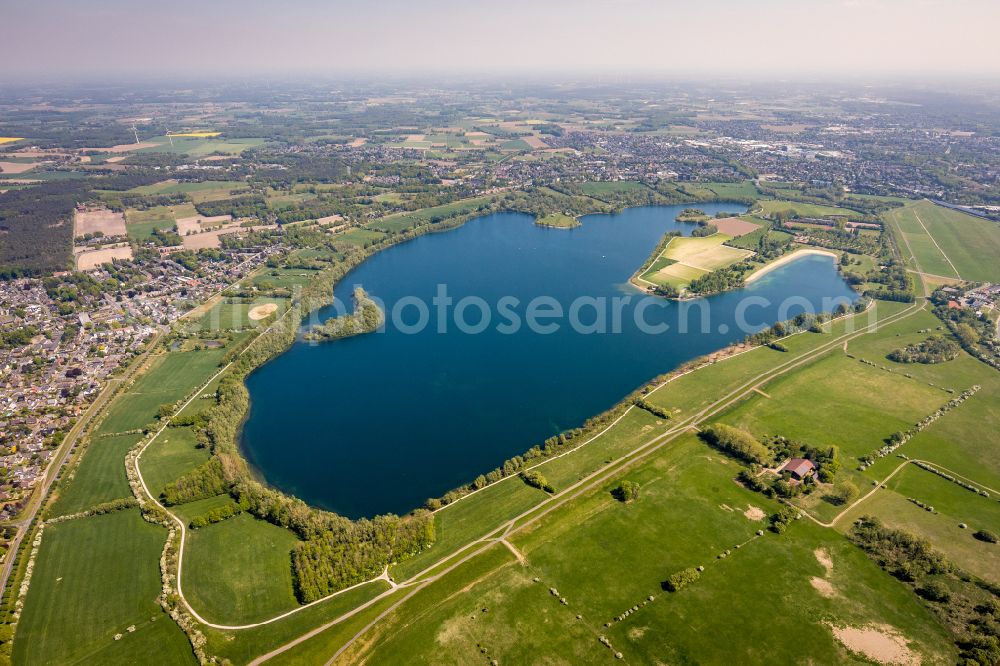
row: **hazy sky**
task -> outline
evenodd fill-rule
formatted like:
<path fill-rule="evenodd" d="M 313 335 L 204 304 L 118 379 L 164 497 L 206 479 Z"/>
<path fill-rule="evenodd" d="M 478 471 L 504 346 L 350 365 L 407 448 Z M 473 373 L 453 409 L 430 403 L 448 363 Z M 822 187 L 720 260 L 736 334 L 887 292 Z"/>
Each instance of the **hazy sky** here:
<path fill-rule="evenodd" d="M 1000 0 L 507 0 L 500 2 L 445 0 L 179 0 L 9 0 L 0 12 L 4 24 L 1 74 L 95 76 L 106 72 L 195 75 L 299 71 L 332 73 L 389 70 L 404 74 L 419 71 L 605 71 L 674 74 L 704 72 L 735 74 L 747 72 L 860 76 L 885 73 L 914 73 L 1000 76 Z"/>

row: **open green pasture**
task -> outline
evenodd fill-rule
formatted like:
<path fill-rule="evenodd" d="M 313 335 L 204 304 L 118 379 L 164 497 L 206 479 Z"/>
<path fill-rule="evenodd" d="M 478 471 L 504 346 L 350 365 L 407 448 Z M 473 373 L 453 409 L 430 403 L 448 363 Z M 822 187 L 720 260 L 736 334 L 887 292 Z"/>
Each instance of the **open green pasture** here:
<path fill-rule="evenodd" d="M 156 602 L 160 589 L 159 557 L 166 537 L 165 529 L 142 520 L 137 509 L 78 519 L 47 526 L 14 644 L 14 664 L 108 664 L 149 663 L 194 664 L 195 660 L 188 639 Z"/>

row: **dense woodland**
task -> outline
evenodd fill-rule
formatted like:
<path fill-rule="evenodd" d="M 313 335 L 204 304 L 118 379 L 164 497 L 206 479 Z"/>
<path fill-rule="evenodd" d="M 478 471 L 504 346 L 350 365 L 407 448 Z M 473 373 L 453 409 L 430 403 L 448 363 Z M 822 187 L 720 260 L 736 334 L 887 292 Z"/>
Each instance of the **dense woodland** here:
<path fill-rule="evenodd" d="M 33 187 L 0 193 L 0 279 L 41 275 L 70 268 L 73 227 L 72 216 L 75 205 L 89 198 L 89 187 L 82 180 L 68 180 L 40 184 Z"/>

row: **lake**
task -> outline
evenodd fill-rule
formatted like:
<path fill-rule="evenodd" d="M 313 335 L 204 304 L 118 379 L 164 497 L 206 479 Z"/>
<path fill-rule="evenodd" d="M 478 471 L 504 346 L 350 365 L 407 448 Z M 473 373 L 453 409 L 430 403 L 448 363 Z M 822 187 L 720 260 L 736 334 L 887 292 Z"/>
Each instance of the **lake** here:
<path fill-rule="evenodd" d="M 649 379 L 806 309 L 831 309 L 830 299 L 853 301 L 858 297 L 839 276 L 831 256 L 810 255 L 775 270 L 744 289 L 685 304 L 647 296 L 627 283 L 665 232 L 676 228 L 687 235 L 694 227 L 673 221 L 683 206 L 629 208 L 620 214 L 585 216 L 581 227 L 569 230 L 538 227 L 529 214 L 501 213 L 478 218 L 457 229 L 424 236 L 374 255 L 342 280 L 334 295 L 349 302 L 356 284 L 383 303 L 390 320 L 384 331 L 326 343 L 299 342 L 247 377 L 251 408 L 241 434 L 242 451 L 266 483 L 308 502 L 352 518 L 390 512 L 405 513 L 499 465 L 505 460 L 603 411 Z M 702 205 L 707 213 L 745 210 L 736 204 Z M 315 314 L 318 322 L 337 313 L 333 305 Z"/>

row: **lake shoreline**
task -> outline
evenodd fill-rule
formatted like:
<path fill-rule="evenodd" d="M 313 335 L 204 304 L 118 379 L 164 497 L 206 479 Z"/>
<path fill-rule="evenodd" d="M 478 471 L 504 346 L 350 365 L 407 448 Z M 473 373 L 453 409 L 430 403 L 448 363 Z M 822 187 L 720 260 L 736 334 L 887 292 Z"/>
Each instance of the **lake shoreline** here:
<path fill-rule="evenodd" d="M 287 433 L 277 440 L 271 435 L 261 435 L 266 439 L 258 440 L 264 442 L 271 441 L 276 442 L 280 441 L 293 442 L 300 439 L 303 443 L 302 450 L 296 454 L 287 453 L 283 458 L 290 462 L 274 463 L 274 446 L 268 445 L 262 448 L 251 444 L 251 436 L 247 435 L 247 430 L 241 426 L 237 439 L 243 458 L 248 461 L 256 473 L 255 477 L 263 480 L 271 487 L 301 497 L 311 505 L 328 510 L 332 510 L 346 516 L 359 515 L 374 515 L 372 511 L 382 513 L 386 511 L 403 512 L 414 509 L 419 507 L 428 495 L 436 496 L 448 488 L 453 488 L 462 480 L 443 480 L 437 485 L 438 489 L 436 493 L 431 487 L 421 494 L 420 498 L 405 504 L 401 501 L 396 507 L 390 506 L 377 508 L 370 511 L 366 509 L 352 509 L 347 506 L 341 507 L 339 500 L 324 496 L 323 492 L 317 493 L 315 488 L 310 488 L 310 481 L 302 483 L 298 472 L 289 468 L 295 466 L 290 460 L 302 460 L 304 456 L 313 456 L 309 447 L 304 446 L 306 435 L 300 437 L 294 436 L 289 437 Z M 666 368 L 676 368 L 689 361 L 707 355 L 716 354 L 732 344 L 738 344 L 739 340 L 730 335 L 728 340 L 719 340 L 720 344 L 711 347 L 715 337 L 719 337 L 714 330 L 707 336 L 688 336 L 685 348 L 691 345 L 693 354 L 685 359 L 688 351 L 677 351 L 668 359 L 657 361 L 655 356 L 647 358 L 643 357 L 637 358 L 635 362 L 651 366 L 651 372 L 638 373 L 633 369 L 632 374 L 639 376 L 645 374 L 645 377 L 625 385 L 622 380 L 618 382 L 620 391 L 615 397 L 609 399 L 604 405 L 616 405 L 625 396 L 630 394 L 636 386 L 644 386 L 651 375 L 659 375 L 656 371 L 657 367 Z M 616 225 L 610 226 L 604 225 L 603 218 L 601 221 L 604 231 L 600 233 L 596 227 L 595 230 L 598 234 L 597 240 L 592 239 L 588 242 L 592 244 L 596 242 L 596 252 L 608 251 L 608 257 L 617 256 L 619 265 L 623 262 L 631 263 L 637 251 L 635 246 L 645 246 L 652 229 L 658 229 L 655 233 L 660 233 L 664 229 L 660 225 L 665 224 L 666 215 L 660 212 L 660 208 L 672 208 L 673 206 L 641 206 L 628 209 L 636 212 L 629 215 L 642 214 L 642 209 L 650 209 L 645 212 L 645 220 L 638 229 L 643 230 L 638 237 L 631 234 L 627 234 L 630 238 L 629 242 L 632 249 L 625 254 L 613 244 L 606 247 L 606 239 L 601 234 L 607 235 L 613 239 L 621 236 L 623 227 Z M 283 369 L 267 373 L 267 378 L 259 378 L 254 387 L 252 379 L 248 387 L 253 389 L 254 397 L 253 401 L 253 412 L 263 411 L 255 417 L 264 420 L 277 418 L 274 413 L 281 413 L 285 415 L 279 418 L 280 421 L 287 422 L 287 418 L 294 414 L 290 409 L 298 409 L 291 405 L 282 412 L 279 407 L 267 408 L 262 406 L 271 401 L 267 396 L 272 392 L 261 388 L 262 384 L 270 383 L 275 386 L 289 386 L 288 382 L 293 375 L 287 375 L 280 381 L 276 381 L 277 374 L 289 372 L 287 364 Z M 558 431 L 565 431 L 573 425 L 582 423 L 594 414 L 598 414 L 607 409 L 599 404 L 593 405 L 594 408 L 580 406 L 576 411 L 580 413 L 578 418 L 575 411 L 567 412 L 559 405 L 553 405 L 552 420 L 553 425 L 558 425 Z M 309 446 L 315 447 L 317 442 L 331 442 L 317 451 L 322 451 L 331 447 L 338 450 L 356 448 L 355 446 L 346 446 L 346 442 L 361 443 L 368 440 L 363 437 L 352 436 L 349 432 L 340 432 L 338 428 L 333 428 L 339 431 L 331 437 L 328 430 L 319 429 L 319 438 L 313 437 L 309 440 L 315 443 Z M 411 244 L 398 242 L 389 244 L 373 252 L 369 249 L 370 254 L 365 259 L 354 266 L 337 280 L 336 284 L 342 285 L 353 276 L 358 282 L 364 282 L 366 287 L 372 290 L 376 295 L 380 295 L 385 286 L 372 288 L 372 284 L 368 281 L 373 277 L 369 271 L 362 275 L 352 276 L 355 270 L 362 270 L 362 266 L 367 266 L 369 259 L 373 259 L 381 254 L 381 249 L 397 246 Z M 504 450 L 498 450 L 496 456 L 486 458 L 486 462 L 472 463 L 463 469 L 462 478 L 468 479 L 485 470 L 507 455 L 519 452 L 508 448 Z M 496 235 L 500 228 L 494 225 L 486 225 L 483 229 L 492 229 L 488 232 L 475 232 L 478 235 L 486 233 L 489 238 L 488 243 L 493 244 L 494 237 L 500 243 L 495 247 L 496 252 L 506 251 L 504 247 L 505 239 L 513 238 L 512 242 L 516 244 L 522 242 L 516 239 L 523 231 L 508 233 L 505 229 L 500 235 Z M 524 436 L 515 436 L 519 441 L 523 441 L 525 445 L 538 441 L 545 437 L 547 433 L 545 428 L 536 428 Z M 477 215 L 460 223 L 452 223 L 448 229 L 428 229 L 428 231 L 434 231 L 457 230 L 465 226 L 465 222 L 484 217 L 489 217 L 489 215 Z M 484 406 L 489 407 L 491 399 L 489 395 L 483 395 L 476 403 L 473 410 L 475 412 Z M 554 241 L 558 247 L 563 241 L 554 240 L 550 241 L 532 241 L 532 243 L 542 242 L 541 246 L 527 249 L 531 251 L 537 251 L 542 247 L 547 247 Z M 322 474 L 323 463 L 320 461 L 329 453 L 325 453 L 316 461 L 318 469 L 308 473 L 307 477 L 314 474 Z M 388 272 L 382 271 L 379 279 L 387 285 L 392 285 L 391 276 Z M 418 427 L 414 436 L 422 442 L 426 440 L 429 435 L 419 432 L 420 428 Z M 727 316 L 731 308 L 725 303 L 720 303 L 722 316 Z M 257 368 L 250 374 L 255 375 L 265 366 L 269 366 L 274 359 L 271 359 Z M 569 256 L 582 248 L 575 246 L 571 251 L 567 246 L 568 254 L 563 258 L 569 261 Z M 435 457 L 439 453 L 429 449 L 426 453 L 428 458 Z M 302 358 L 307 352 L 300 348 L 294 353 Z M 551 250 L 556 248 L 551 248 L 543 251 L 546 257 L 552 257 Z M 454 248 L 448 248 L 447 252 L 455 254 L 465 254 L 465 252 L 456 252 Z M 384 442 L 393 438 L 384 436 L 375 440 Z M 289 351 L 290 346 L 277 355 L 282 356 Z M 468 417 L 477 423 L 479 417 L 473 415 Z M 277 485 L 266 481 L 269 477 L 274 478 Z M 418 383 L 413 386 L 419 391 L 422 384 Z M 345 491 L 345 497 L 351 498 L 352 493 Z M 272 463 L 280 466 L 272 472 Z M 401 403 L 404 413 L 409 406 Z M 356 339 L 353 343 L 345 340 L 343 344 L 356 344 Z M 394 270 L 399 270 L 397 262 L 394 262 Z M 304 321 L 309 313 L 301 313 Z M 336 467 L 342 467 L 347 463 L 337 463 Z M 652 341 L 648 339 L 640 344 L 645 345 Z M 620 279 L 614 280 L 614 284 L 621 284 Z M 357 347 L 351 346 L 352 356 Z M 329 425 L 337 421 L 323 421 Z M 399 367 L 393 363 L 388 364 L 393 368 Z M 444 281 L 450 280 L 445 273 Z M 270 416 L 263 415 L 264 412 L 270 412 Z M 575 336 L 574 341 L 578 338 L 589 336 Z M 344 444 L 333 444 L 332 442 L 343 442 Z M 456 279 L 454 276 L 450 278 L 453 283 Z M 303 375 L 293 373 L 297 378 Z M 613 267 L 617 272 L 621 267 Z M 535 237 L 541 240 L 548 237 Z M 563 236 L 559 235 L 552 235 L 553 240 L 557 236 Z M 492 251 L 493 245 L 487 245 Z M 411 420 L 411 426 L 415 423 L 420 424 Z M 463 462 L 455 467 L 462 467 Z M 723 297 L 723 293 L 715 296 Z M 394 372 L 388 368 L 386 372 Z M 444 436 L 447 441 L 448 432 Z M 428 281 L 425 274 L 424 282 Z M 582 249 L 587 249 L 586 243 Z M 283 396 L 278 396 L 279 402 Z M 450 470 L 453 475 L 456 470 Z M 577 344 L 578 340 L 570 343 Z M 601 218 L 608 217 L 601 214 Z M 482 426 L 488 430 L 489 426 Z M 359 462 L 351 465 L 363 464 Z M 595 247 L 589 248 L 592 252 Z M 642 252 L 649 251 L 643 248 Z M 479 391 L 478 387 L 472 390 Z M 590 402 L 599 402 L 595 399 Z M 589 229 L 592 225 L 586 225 Z M 670 309 L 668 313 L 674 313 Z M 768 317 L 768 323 L 772 323 Z M 315 359 L 311 363 L 316 364 Z M 367 448 L 361 445 L 361 449 Z M 339 344 L 335 347 L 340 349 Z M 654 220 L 652 226 L 650 221 Z M 314 356 L 313 359 L 320 358 Z M 668 219 L 673 220 L 672 216 Z"/>

